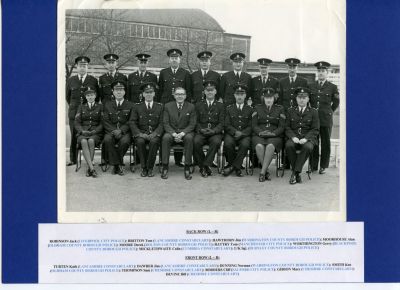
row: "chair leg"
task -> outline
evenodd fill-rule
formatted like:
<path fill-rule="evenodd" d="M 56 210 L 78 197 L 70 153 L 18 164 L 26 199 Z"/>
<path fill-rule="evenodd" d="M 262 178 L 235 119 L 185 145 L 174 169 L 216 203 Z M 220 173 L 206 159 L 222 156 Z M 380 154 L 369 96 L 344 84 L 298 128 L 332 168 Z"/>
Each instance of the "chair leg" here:
<path fill-rule="evenodd" d="M 254 170 L 254 152 L 251 150 L 253 149 L 249 149 L 250 158 L 251 162 L 251 164 L 249 164 L 249 172 L 251 176 L 253 176 Z"/>
<path fill-rule="evenodd" d="M 78 144 L 76 149 L 77 155 L 75 172 L 78 172 L 81 167 L 81 151 L 78 147 Z"/>
<path fill-rule="evenodd" d="M 283 178 L 285 171 L 286 164 L 285 163 L 285 154 L 281 154 L 281 164 L 282 172 L 280 177 Z M 284 152 L 282 151 L 281 151 L 282 153 Z M 283 148 L 282 150 L 284 150 Z"/>
<path fill-rule="evenodd" d="M 129 154 L 130 160 L 130 170 L 133 174 L 135 171 L 135 165 L 136 161 L 135 163 L 136 157 L 136 146 L 132 143 L 129 150 L 130 150 Z"/>

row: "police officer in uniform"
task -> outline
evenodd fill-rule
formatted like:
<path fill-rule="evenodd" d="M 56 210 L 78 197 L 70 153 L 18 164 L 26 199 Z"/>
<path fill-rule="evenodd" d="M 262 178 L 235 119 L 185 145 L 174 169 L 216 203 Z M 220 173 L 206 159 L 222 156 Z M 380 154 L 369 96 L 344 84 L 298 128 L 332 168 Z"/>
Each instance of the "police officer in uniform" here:
<path fill-rule="evenodd" d="M 196 111 L 197 119 L 196 134 L 194 138 L 194 156 L 196 161 L 200 168 L 200 173 L 202 177 L 212 176 L 212 171 L 210 167 L 212 164 L 215 156 L 222 141 L 222 132 L 223 130 L 225 117 L 224 112 L 225 109 L 223 104 L 217 101 L 215 97 L 217 93 L 217 84 L 214 80 L 209 80 L 204 82 L 204 92 L 206 99 L 196 103 Z M 210 146 L 205 157 L 203 147 L 206 143 Z"/>
<path fill-rule="evenodd" d="M 147 71 L 147 67 L 149 62 L 150 54 L 141 53 L 136 55 L 138 67 L 138 71 L 132 73 L 128 75 L 128 89 L 127 98 L 130 102 L 137 103 L 144 101 L 144 97 L 142 96 L 142 92 L 140 88 L 143 84 L 151 82 L 157 84 L 157 76 L 153 73 Z M 156 87 L 154 100 L 157 101 L 158 99 L 158 92 Z"/>
<path fill-rule="evenodd" d="M 153 169 L 160 144 L 161 137 L 164 131 L 162 119 L 163 109 L 163 105 L 154 101 L 154 99 L 156 92 L 156 83 L 149 82 L 142 84 L 140 88 L 143 92 L 144 102 L 137 104 L 133 107 L 130 122 L 130 126 L 136 145 L 141 165 L 141 177 L 154 177 Z M 148 145 L 148 150 L 146 150 L 146 145 Z"/>
<path fill-rule="evenodd" d="M 265 88 L 270 88 L 274 89 L 275 93 L 275 97 L 277 100 L 279 89 L 279 80 L 269 75 L 269 68 L 272 60 L 265 58 L 261 58 L 257 60 L 259 64 L 260 75 L 252 78 L 252 82 L 251 86 L 252 90 L 252 106 L 255 107 L 256 105 L 264 102 L 262 93 Z"/>
<path fill-rule="evenodd" d="M 186 70 L 180 67 L 182 52 L 181 50 L 174 48 L 167 51 L 167 55 L 169 58 L 170 67 L 164 69 L 160 71 L 159 79 L 160 101 L 163 104 L 165 104 L 175 100 L 173 93 L 174 93 L 175 88 L 180 87 L 184 88 L 186 92 L 186 101 L 191 102 L 191 82 L 190 73 Z M 181 152 L 174 152 L 175 164 L 180 167 L 182 167 L 182 156 L 183 156 Z"/>
<path fill-rule="evenodd" d="M 244 62 L 245 58 L 245 54 L 241 53 L 233 53 L 230 57 L 233 66 L 233 70 L 225 73 L 221 76 L 220 87 L 221 92 L 220 95 L 223 100 L 226 106 L 236 103 L 234 94 L 235 92 L 234 88 L 238 83 L 242 84 L 246 87 L 247 93 L 246 103 L 249 98 L 251 99 L 250 93 L 251 93 L 251 75 L 243 71 Z M 249 104 L 252 102 L 250 100 Z"/>
<path fill-rule="evenodd" d="M 243 161 L 250 147 L 252 127 L 252 117 L 253 109 L 245 103 L 247 87 L 243 84 L 238 83 L 233 88 L 234 92 L 234 96 L 236 100 L 235 104 L 230 105 L 226 107 L 225 124 L 224 150 L 229 167 L 224 170 L 223 175 L 228 177 L 234 170 L 237 177 L 244 177 L 241 168 Z M 238 151 L 235 153 L 235 146 L 238 146 Z"/>
<path fill-rule="evenodd" d="M 196 112 L 195 107 L 192 103 L 185 101 L 186 97 L 186 93 L 185 89 L 181 87 L 177 87 L 174 92 L 175 101 L 167 103 L 164 108 L 163 121 L 165 133 L 162 138 L 162 165 L 163 165 L 161 178 L 166 179 L 168 178 L 169 163 L 170 149 L 173 144 L 183 144 L 184 148 L 185 156 L 184 175 L 187 180 L 191 180 L 192 176 L 190 170 L 191 165 L 192 167 L 193 145 L 194 132 L 196 124 Z"/>
<path fill-rule="evenodd" d="M 288 109 L 286 119 L 286 128 L 285 133 L 288 139 L 286 142 L 285 148 L 292 170 L 292 172 L 289 183 L 293 184 L 302 182 L 300 174 L 305 163 L 312 151 L 314 146 L 317 145 L 317 140 L 319 132 L 319 119 L 317 110 L 308 106 L 310 91 L 309 89 L 300 87 L 295 90 L 296 99 L 298 106 L 294 107 Z M 300 154 L 296 154 L 296 150 L 300 150 Z"/>
<path fill-rule="evenodd" d="M 330 153 L 331 146 L 330 141 L 333 123 L 333 114 L 339 105 L 339 94 L 337 86 L 327 80 L 328 70 L 331 65 L 327 62 L 321 61 L 314 64 L 317 69 L 318 80 L 310 86 L 311 92 L 310 103 L 312 107 L 318 110 L 320 123 L 319 138 L 321 141 L 321 152 L 320 167 L 319 174 L 325 174 L 325 169 L 329 167 Z M 319 157 L 319 143 L 313 149 L 312 167 L 313 171 L 318 170 Z"/>
<path fill-rule="evenodd" d="M 285 128 L 285 121 L 286 117 L 284 113 L 284 108 L 280 105 L 274 104 L 276 91 L 272 88 L 264 88 L 261 93 L 263 97 L 263 103 L 255 106 L 253 115 L 252 116 L 252 127 L 253 131 L 252 144 L 255 148 L 258 159 L 262 165 L 258 181 L 263 182 L 266 180 L 270 180 L 270 175 L 268 171 L 268 168 L 273 158 L 275 150 L 277 153 L 281 150 L 283 143 L 283 135 Z"/>
<path fill-rule="evenodd" d="M 203 51 L 198 53 L 197 57 L 199 60 L 200 67 L 198 71 L 193 72 L 191 76 L 192 96 L 192 103 L 196 103 L 204 100 L 204 89 L 203 85 L 206 80 L 211 80 L 216 83 L 216 90 L 217 94 L 215 98 L 218 100 L 220 99 L 218 91 L 219 91 L 220 74 L 210 69 L 211 64 L 212 52 L 208 51 Z"/>
<path fill-rule="evenodd" d="M 97 177 L 97 172 L 95 171 L 93 162 L 95 151 L 95 146 L 99 145 L 102 139 L 103 134 L 102 113 L 103 109 L 103 105 L 95 102 L 96 96 L 96 92 L 94 88 L 88 87 L 84 93 L 87 103 L 80 105 L 77 111 L 75 118 L 75 129 L 77 133 L 77 143 L 81 145 L 83 155 L 86 162 L 87 162 L 88 168 L 86 172 L 86 177 Z"/>
<path fill-rule="evenodd" d="M 68 106 L 69 104 L 68 113 L 69 123 L 71 135 L 70 154 L 70 162 L 66 165 L 69 166 L 76 164 L 76 157 L 77 159 L 76 148 L 77 141 L 76 136 L 76 132 L 74 128 L 74 121 L 79 105 L 86 103 L 86 99 L 84 96 L 84 92 L 87 87 L 91 87 L 95 90 L 96 94 L 96 102 L 99 100 L 98 95 L 99 95 L 98 80 L 94 77 L 88 74 L 87 75 L 88 65 L 90 62 L 90 58 L 86 56 L 80 56 L 75 59 L 75 63 L 77 70 L 77 75 L 72 76 L 67 80 L 66 87 L 66 99 Z"/>
<path fill-rule="evenodd" d="M 112 94 L 111 84 L 115 81 L 127 82 L 127 77 L 123 74 L 118 72 L 117 69 L 119 56 L 115 54 L 112 53 L 104 55 L 105 66 L 108 72 L 100 76 L 99 80 L 100 94 L 100 98 L 102 103 L 104 104 L 109 101 L 114 99 L 113 92 Z"/>
<path fill-rule="evenodd" d="M 124 99 L 126 88 L 126 83 L 116 81 L 111 84 L 111 86 L 115 100 L 106 103 L 104 107 L 103 118 L 103 122 L 105 130 L 104 145 L 105 153 L 108 159 L 108 163 L 113 166 L 112 174 L 124 175 L 123 158 L 127 151 L 131 143 L 131 132 L 129 124 L 130 117 L 133 105 L 132 103 Z"/>
<path fill-rule="evenodd" d="M 283 105 L 286 112 L 290 107 L 297 106 L 294 92 L 298 87 L 302 87 L 306 88 L 308 87 L 307 80 L 297 75 L 297 70 L 299 63 L 300 65 L 300 60 L 296 58 L 289 58 L 284 61 L 288 67 L 288 76 L 283 78 L 279 81 L 280 85 L 279 94 L 278 104 Z"/>

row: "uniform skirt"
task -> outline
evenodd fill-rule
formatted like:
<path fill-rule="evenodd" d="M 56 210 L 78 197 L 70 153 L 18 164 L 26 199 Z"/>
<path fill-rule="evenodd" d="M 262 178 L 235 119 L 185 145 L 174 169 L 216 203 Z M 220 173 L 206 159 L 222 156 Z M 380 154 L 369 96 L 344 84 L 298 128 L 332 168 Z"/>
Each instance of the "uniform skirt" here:
<path fill-rule="evenodd" d="M 93 139 L 95 143 L 95 146 L 97 146 L 101 143 L 102 137 L 101 135 L 96 134 L 91 136 L 86 136 L 80 135 L 78 136 L 77 143 L 80 144 L 83 139 L 90 140 L 88 139 Z"/>
<path fill-rule="evenodd" d="M 265 137 L 253 136 L 252 139 L 252 143 L 254 148 L 257 144 L 267 145 L 270 144 L 274 145 L 276 151 L 278 152 L 281 150 L 283 142 L 281 137 Z"/>

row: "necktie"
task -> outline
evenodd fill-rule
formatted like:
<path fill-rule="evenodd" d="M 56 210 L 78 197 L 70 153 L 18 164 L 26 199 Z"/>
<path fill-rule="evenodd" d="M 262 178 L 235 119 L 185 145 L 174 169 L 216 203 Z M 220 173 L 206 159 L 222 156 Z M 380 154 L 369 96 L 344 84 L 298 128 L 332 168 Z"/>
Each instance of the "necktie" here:
<path fill-rule="evenodd" d="M 320 88 L 321 87 L 323 86 L 323 82 L 321 80 L 319 83 Z"/>
<path fill-rule="evenodd" d="M 266 81 L 266 77 L 264 75 L 263 80 L 263 85 L 265 85 Z"/>
<path fill-rule="evenodd" d="M 300 113 L 303 114 L 303 110 L 305 109 L 301 108 L 300 109 Z"/>
<path fill-rule="evenodd" d="M 174 68 L 173 70 L 173 74 L 175 75 L 176 74 L 176 70 Z"/>
<path fill-rule="evenodd" d="M 143 72 L 140 73 L 140 78 L 143 78 Z"/>
<path fill-rule="evenodd" d="M 210 109 L 212 104 L 211 102 L 208 102 L 208 109 Z"/>
<path fill-rule="evenodd" d="M 178 107 L 178 117 L 180 117 L 181 112 L 182 108 L 182 104 L 179 104 Z"/>
<path fill-rule="evenodd" d="M 150 110 L 151 110 L 150 103 L 147 103 L 147 109 Z"/>
<path fill-rule="evenodd" d="M 203 69 L 202 74 L 204 80 L 206 73 Z"/>
<path fill-rule="evenodd" d="M 79 77 L 80 83 L 83 84 L 83 77 Z"/>
<path fill-rule="evenodd" d="M 119 100 L 117 103 L 117 108 L 120 108 L 121 104 L 121 102 Z"/>
<path fill-rule="evenodd" d="M 239 111 L 242 112 L 242 105 L 239 105 Z"/>
<path fill-rule="evenodd" d="M 294 83 L 294 79 L 292 78 L 290 78 L 290 83 L 293 84 Z"/>

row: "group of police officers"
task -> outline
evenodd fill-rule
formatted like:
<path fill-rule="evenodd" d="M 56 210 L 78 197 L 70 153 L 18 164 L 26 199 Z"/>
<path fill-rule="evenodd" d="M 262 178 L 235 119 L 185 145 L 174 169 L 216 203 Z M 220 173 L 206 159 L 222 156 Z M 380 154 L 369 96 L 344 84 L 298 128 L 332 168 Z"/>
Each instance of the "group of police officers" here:
<path fill-rule="evenodd" d="M 147 70 L 150 55 L 142 53 L 137 55 L 138 70 L 126 76 L 117 71 L 119 56 L 113 53 L 104 55 L 104 61 L 107 72 L 97 79 L 87 73 L 90 60 L 88 56 L 80 56 L 75 59 L 77 74 L 69 78 L 66 85 L 66 99 L 69 106 L 68 115 L 71 134 L 70 159 L 68 166 L 77 163 L 77 150 L 81 149 L 88 166 L 86 177 L 98 177 L 93 162 L 95 147 L 103 144 L 102 157 L 112 166 L 112 174 L 124 175 L 123 157 L 133 141 L 136 147 L 141 166 L 141 177 L 154 177 L 153 171 L 158 150 L 162 165 L 160 178 L 167 179 L 168 175 L 171 146 L 178 144 L 184 148 L 174 152 L 175 165 L 184 167 L 184 175 L 187 180 L 192 179 L 192 158 L 199 167 L 202 178 L 211 176 L 215 155 L 223 142 L 224 152 L 228 164 L 223 171 L 224 177 L 234 173 L 239 177 L 243 176 L 242 163 L 249 149 L 253 149 L 261 166 L 259 181 L 271 180 L 267 169 L 275 152 L 283 152 L 286 167 L 292 169 L 290 184 L 301 183 L 301 170 L 310 156 L 312 170 L 324 174 L 329 165 L 330 153 L 330 141 L 333 113 L 339 107 L 339 95 L 337 86 L 326 80 L 330 63 L 322 61 L 315 63 L 317 71 L 317 82 L 310 84 L 296 73 L 300 60 L 293 58 L 286 59 L 289 75 L 280 80 L 269 75 L 270 58 L 258 58 L 260 74 L 253 78 L 243 70 L 245 55 L 241 53 L 234 53 L 230 57 L 234 69 L 221 75 L 210 69 L 213 52 L 205 51 L 198 53 L 199 69 L 191 74 L 180 66 L 182 52 L 178 49 L 169 49 L 167 53 L 170 66 L 160 71 L 159 78 Z M 203 149 L 204 145 L 209 145 L 205 153 Z"/>

